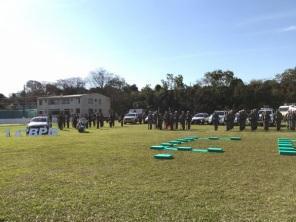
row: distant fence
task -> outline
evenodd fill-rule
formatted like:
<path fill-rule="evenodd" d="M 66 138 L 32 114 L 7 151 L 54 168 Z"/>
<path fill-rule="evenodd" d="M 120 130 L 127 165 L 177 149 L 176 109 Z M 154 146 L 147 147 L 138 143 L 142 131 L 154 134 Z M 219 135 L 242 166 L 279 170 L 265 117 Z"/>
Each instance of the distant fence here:
<path fill-rule="evenodd" d="M 32 118 L 15 118 L 11 119 L 0 119 L 0 124 L 27 124 L 30 120 Z"/>
<path fill-rule="evenodd" d="M 18 119 L 31 118 L 36 116 L 37 114 L 37 109 L 26 109 L 24 110 L 0 110 L 0 120 L 7 119 Z"/>

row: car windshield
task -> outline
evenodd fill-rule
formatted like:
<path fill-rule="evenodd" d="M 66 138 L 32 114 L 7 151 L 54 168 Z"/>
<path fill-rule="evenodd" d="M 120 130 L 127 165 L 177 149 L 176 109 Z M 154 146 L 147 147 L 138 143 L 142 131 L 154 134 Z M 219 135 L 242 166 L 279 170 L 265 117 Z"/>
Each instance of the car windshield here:
<path fill-rule="evenodd" d="M 137 115 L 134 113 L 130 113 L 125 116 L 127 117 L 135 117 Z"/>
<path fill-rule="evenodd" d="M 219 115 L 224 115 L 226 114 L 222 111 L 217 111 L 216 113 Z"/>
<path fill-rule="evenodd" d="M 267 112 L 267 114 L 271 114 L 272 112 L 269 110 L 264 110 L 266 111 L 262 110 L 257 113 L 262 114 L 263 112 Z"/>
<path fill-rule="evenodd" d="M 199 114 L 196 114 L 195 117 L 206 117 L 206 114 L 201 114 L 203 113 Z"/>
<path fill-rule="evenodd" d="M 278 109 L 280 110 L 278 111 L 285 112 L 289 110 L 289 107 L 282 107 Z"/>
<path fill-rule="evenodd" d="M 46 118 L 38 117 L 36 118 L 34 118 L 30 121 L 33 122 L 47 122 L 47 119 Z"/>

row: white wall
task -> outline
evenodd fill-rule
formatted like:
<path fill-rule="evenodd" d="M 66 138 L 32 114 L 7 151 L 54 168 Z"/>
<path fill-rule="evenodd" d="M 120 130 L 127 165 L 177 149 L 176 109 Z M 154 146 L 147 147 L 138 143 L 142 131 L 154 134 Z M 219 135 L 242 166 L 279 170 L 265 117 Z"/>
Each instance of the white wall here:
<path fill-rule="evenodd" d="M 0 124 L 25 124 L 29 122 L 31 118 L 17 118 L 13 119 L 0 119 Z"/>

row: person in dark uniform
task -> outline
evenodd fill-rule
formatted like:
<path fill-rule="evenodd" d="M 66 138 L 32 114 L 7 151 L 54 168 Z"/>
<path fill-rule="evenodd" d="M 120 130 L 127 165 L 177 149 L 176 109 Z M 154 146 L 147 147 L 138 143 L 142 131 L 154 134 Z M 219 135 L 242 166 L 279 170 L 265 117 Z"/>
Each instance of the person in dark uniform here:
<path fill-rule="evenodd" d="M 87 117 L 89 129 L 90 128 L 92 127 L 92 115 L 90 112 Z"/>
<path fill-rule="evenodd" d="M 100 116 L 98 112 L 96 114 L 96 128 L 99 129 L 100 127 Z"/>
<path fill-rule="evenodd" d="M 179 118 L 178 111 L 175 111 L 173 115 L 174 121 L 174 127 L 177 131 L 178 128 L 178 126 Z"/>
<path fill-rule="evenodd" d="M 98 112 L 100 124 L 101 129 L 104 125 L 104 116 L 101 109 L 99 109 L 99 114 Z"/>
<path fill-rule="evenodd" d="M 289 131 L 291 128 L 291 110 L 289 110 L 286 116 L 287 122 L 287 127 Z"/>
<path fill-rule="evenodd" d="M 266 110 L 265 113 L 264 111 L 262 116 L 263 118 L 263 122 L 264 130 L 267 131 L 269 130 L 269 126 L 270 116 L 268 112 Z"/>
<path fill-rule="evenodd" d="M 124 114 L 122 114 L 120 119 L 121 127 L 123 127 L 124 123 Z"/>
<path fill-rule="evenodd" d="M 49 114 L 48 116 L 49 126 L 52 127 L 52 114 Z"/>
<path fill-rule="evenodd" d="M 247 115 L 245 110 L 241 110 L 239 113 L 239 123 L 240 131 L 243 131 L 245 129 L 246 123 Z"/>
<path fill-rule="evenodd" d="M 217 131 L 218 130 L 219 120 L 219 116 L 217 112 L 214 112 L 212 118 L 212 122 L 214 126 L 214 130 Z"/>
<path fill-rule="evenodd" d="M 172 111 L 171 113 L 170 111 L 168 115 L 169 117 L 169 122 L 170 130 L 174 130 L 174 119 Z"/>
<path fill-rule="evenodd" d="M 257 121 L 255 109 L 251 110 L 251 111 L 249 115 L 249 119 L 251 127 L 252 132 L 253 131 L 256 130 L 257 127 L 256 126 Z"/>
<path fill-rule="evenodd" d="M 148 122 L 147 120 L 148 124 L 148 130 L 152 130 L 153 118 L 152 112 L 150 110 L 148 113 Z"/>
<path fill-rule="evenodd" d="M 280 131 L 281 127 L 281 124 L 283 117 L 280 111 L 278 109 L 275 114 L 275 118 L 276 126 L 277 131 Z"/>
<path fill-rule="evenodd" d="M 186 119 L 185 112 L 183 111 L 181 111 L 181 113 L 179 117 L 180 123 L 183 131 L 184 130 L 185 130 Z"/>
<path fill-rule="evenodd" d="M 168 129 L 169 124 L 168 117 L 169 119 L 168 113 L 169 112 L 165 111 L 163 117 L 164 125 L 165 129 Z"/>
<path fill-rule="evenodd" d="M 191 119 L 192 119 L 189 109 L 186 113 L 185 119 L 186 123 L 186 129 L 189 130 L 191 129 Z"/>
<path fill-rule="evenodd" d="M 292 111 L 291 114 L 291 130 L 295 131 L 296 125 L 296 111 Z"/>
<path fill-rule="evenodd" d="M 158 129 L 162 130 L 163 121 L 163 117 L 161 113 L 162 112 L 158 112 L 158 119 L 157 117 L 158 121 L 157 120 L 158 124 Z"/>
<path fill-rule="evenodd" d="M 72 118 L 72 127 L 75 128 L 76 128 L 78 121 L 78 114 L 74 114 Z"/>
<path fill-rule="evenodd" d="M 143 115 L 141 114 L 139 114 L 139 124 L 142 124 L 143 120 Z"/>
<path fill-rule="evenodd" d="M 109 113 L 109 124 L 110 128 L 113 128 L 114 127 L 115 117 L 114 112 L 110 110 Z"/>
<path fill-rule="evenodd" d="M 231 127 L 232 123 L 231 125 L 232 116 L 232 112 L 233 113 L 231 109 L 225 116 L 225 121 L 226 129 L 225 127 L 226 131 L 229 131 L 230 130 L 232 126 Z"/>
<path fill-rule="evenodd" d="M 63 130 L 63 122 L 62 115 L 60 112 L 57 117 L 58 127 L 60 130 Z"/>
<path fill-rule="evenodd" d="M 68 114 L 67 113 L 65 117 L 66 119 L 66 123 L 68 130 L 70 126 L 70 115 Z"/>

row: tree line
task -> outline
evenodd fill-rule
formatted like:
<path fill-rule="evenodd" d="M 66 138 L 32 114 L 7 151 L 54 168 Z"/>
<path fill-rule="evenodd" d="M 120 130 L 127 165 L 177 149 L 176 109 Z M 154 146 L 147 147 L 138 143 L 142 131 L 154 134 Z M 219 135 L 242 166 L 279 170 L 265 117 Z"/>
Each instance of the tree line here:
<path fill-rule="evenodd" d="M 183 75 L 177 74 L 168 74 L 156 86 L 147 85 L 140 90 L 136 84 L 128 84 L 125 79 L 104 69 L 100 69 L 90 72 L 89 76 L 85 79 L 78 77 L 57 80 L 56 82 L 51 83 L 32 80 L 27 81 L 23 89 L 16 93 L 12 93 L 8 98 L 0 93 L 0 109 L 15 109 L 19 107 L 34 108 L 37 103 L 37 97 L 43 96 L 64 95 L 90 93 L 101 93 L 111 98 L 112 109 L 118 114 L 123 113 L 132 108 L 142 108 L 148 110 L 157 110 L 162 111 L 170 109 L 173 110 L 189 110 L 192 112 L 206 112 L 210 113 L 216 110 L 231 109 L 238 110 L 243 108 L 248 109 L 258 108 L 266 105 L 275 108 L 285 103 L 296 103 L 296 67 L 284 71 L 283 73 L 275 75 L 274 79 L 264 80 L 253 80 L 246 84 L 231 71 L 227 71 L 217 70 L 205 73 L 202 79 L 198 80 L 194 85 L 188 85 L 184 83 Z"/>

